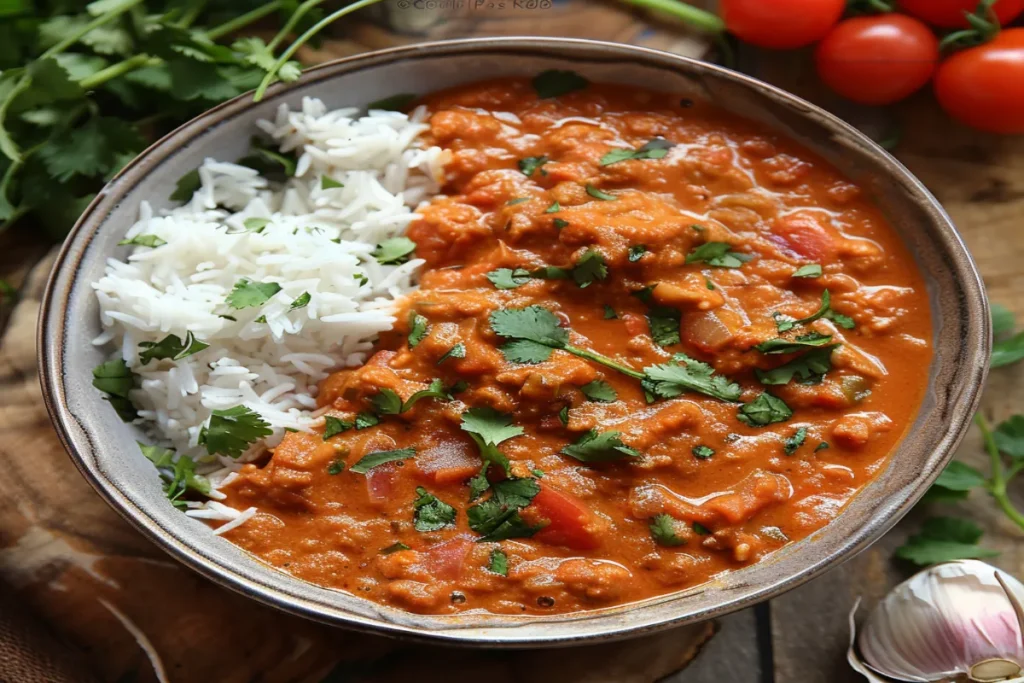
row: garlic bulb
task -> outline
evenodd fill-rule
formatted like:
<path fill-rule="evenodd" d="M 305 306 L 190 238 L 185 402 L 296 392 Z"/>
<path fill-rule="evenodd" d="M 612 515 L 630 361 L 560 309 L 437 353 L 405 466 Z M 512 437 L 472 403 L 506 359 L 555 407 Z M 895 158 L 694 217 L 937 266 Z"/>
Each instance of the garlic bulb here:
<path fill-rule="evenodd" d="M 882 683 L 880 679 L 865 668 L 899 681 L 930 683 L 952 679 L 984 682 L 1024 680 L 1024 585 L 1010 575 L 980 561 L 964 560 L 934 566 L 917 574 L 895 588 L 870 614 L 857 641 L 861 658 L 851 642 L 850 664 L 872 681 Z"/>

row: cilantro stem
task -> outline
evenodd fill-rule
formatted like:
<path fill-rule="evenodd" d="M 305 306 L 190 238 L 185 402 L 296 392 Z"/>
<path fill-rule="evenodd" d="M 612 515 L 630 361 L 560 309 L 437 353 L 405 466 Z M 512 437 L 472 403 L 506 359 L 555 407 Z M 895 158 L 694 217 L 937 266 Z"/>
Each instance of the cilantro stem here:
<path fill-rule="evenodd" d="M 157 66 L 163 63 L 162 59 L 145 54 L 140 54 L 111 65 L 79 81 L 79 86 L 85 90 L 93 89 L 112 79 L 144 66 Z"/>
<path fill-rule="evenodd" d="M 205 31 L 205 35 L 212 40 L 216 40 L 225 35 L 229 34 L 254 22 L 259 20 L 283 7 L 283 0 L 274 0 L 226 22 Z"/>
<path fill-rule="evenodd" d="M 254 95 L 254 101 L 261 101 L 267 89 L 275 79 L 278 72 L 302 46 L 325 27 L 344 16 L 381 1 L 382 0 L 360 0 L 338 10 L 327 16 L 306 31 L 285 50 L 258 86 Z"/>
<path fill-rule="evenodd" d="M 305 14 L 325 0 L 307 0 L 298 6 L 281 29 L 267 45 L 268 48 L 272 53 L 286 37 L 291 34 L 294 28 Z"/>
<path fill-rule="evenodd" d="M 627 375 L 635 379 L 642 380 L 646 378 L 645 374 L 615 361 L 607 357 L 592 351 L 571 345 L 567 344 L 561 347 L 556 347 L 583 358 L 590 360 Z"/>
<path fill-rule="evenodd" d="M 188 28 L 193 24 L 205 8 L 208 3 L 208 0 L 192 0 L 188 8 L 177 23 L 177 26 L 183 28 Z"/>
<path fill-rule="evenodd" d="M 692 27 L 708 33 L 723 33 L 725 29 L 725 22 L 715 14 L 677 0 L 621 0 L 625 3 L 654 10 L 680 20 Z"/>
<path fill-rule="evenodd" d="M 1024 515 L 1014 507 L 1007 494 L 1007 483 L 1023 468 L 1024 464 L 1017 464 L 1006 472 L 992 431 L 986 419 L 979 412 L 975 417 L 975 421 L 982 435 L 984 446 L 990 458 L 991 472 L 991 477 L 986 485 L 988 491 L 1005 515 L 1024 531 Z"/>

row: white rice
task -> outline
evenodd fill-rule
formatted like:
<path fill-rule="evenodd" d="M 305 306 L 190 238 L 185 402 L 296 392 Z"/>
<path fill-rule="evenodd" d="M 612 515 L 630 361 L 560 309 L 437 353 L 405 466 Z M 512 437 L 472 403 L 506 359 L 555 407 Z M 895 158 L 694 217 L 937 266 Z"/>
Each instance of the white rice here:
<path fill-rule="evenodd" d="M 300 112 L 281 106 L 274 121 L 260 121 L 257 126 L 285 152 L 300 153 L 295 177 L 277 187 L 251 168 L 207 158 L 199 170 L 201 186 L 186 205 L 156 214 L 143 202 L 139 221 L 128 230 L 126 238 L 153 234 L 167 243 L 156 248 L 133 247 L 126 261 L 109 258 L 104 276 L 95 285 L 104 332 L 93 343 L 114 346 L 142 382 L 130 397 L 139 410 L 139 423 L 159 442 L 196 461 L 214 485 L 211 498 L 224 498 L 216 489 L 244 463 L 280 441 L 286 429 L 308 430 L 314 422 L 316 384 L 337 367 L 362 363 L 379 333 L 392 328 L 394 301 L 414 289 L 419 259 L 395 266 L 380 264 L 370 255 L 380 241 L 401 235 L 416 216 L 412 208 L 437 193 L 446 153 L 418 145 L 418 137 L 426 130 L 421 109 L 410 115 L 376 110 L 360 117 L 358 109 L 328 110 L 320 100 L 305 98 Z M 274 434 L 238 459 L 209 455 L 197 440 L 212 411 L 242 405 L 260 414 Z M 171 333 L 184 340 L 188 331 L 210 347 L 178 361 L 154 360 L 143 366 L 139 359 L 139 342 L 158 342 Z M 238 310 L 227 307 L 225 298 L 240 279 L 278 283 L 282 289 L 262 306 Z M 213 500 L 189 506 L 186 515 L 241 524 L 256 511 L 239 512 Z M 245 230 L 244 220 L 255 217 L 271 220 L 261 232 Z M 311 299 L 306 307 L 290 311 L 291 302 L 307 291 Z M 324 174 L 344 184 L 341 188 L 321 189 Z"/>

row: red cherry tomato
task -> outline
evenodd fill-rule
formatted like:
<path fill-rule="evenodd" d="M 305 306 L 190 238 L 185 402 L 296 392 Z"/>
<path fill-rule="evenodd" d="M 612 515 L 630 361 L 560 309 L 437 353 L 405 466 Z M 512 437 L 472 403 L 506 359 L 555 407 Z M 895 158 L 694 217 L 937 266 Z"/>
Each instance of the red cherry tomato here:
<path fill-rule="evenodd" d="M 935 93 L 943 109 L 953 117 L 970 126 L 985 131 L 1004 134 L 1024 134 L 1024 28 L 1003 29 L 991 42 L 953 54 L 940 65 L 935 78 Z"/>
<path fill-rule="evenodd" d="M 776 49 L 791 49 L 809 45 L 823 38 L 838 21 L 846 6 L 845 0 L 720 0 L 720 13 L 729 31 L 745 42 L 761 47 Z"/>
<path fill-rule="evenodd" d="M 927 25 L 909 16 L 898 14 L 885 14 L 850 18 L 839 23 L 816 47 L 815 60 L 819 76 L 831 89 L 846 98 L 862 104 L 881 105 L 899 101 L 925 85 L 934 73 L 940 56 L 938 40 Z"/>
<path fill-rule="evenodd" d="M 947 28 L 966 28 L 970 26 L 966 19 L 966 14 L 975 12 L 978 5 L 978 0 L 899 0 L 899 8 L 904 12 L 910 14 L 936 26 Z M 994 4 L 993 9 L 1001 25 L 1006 25 L 1024 11 L 1024 0 L 999 0 Z"/>

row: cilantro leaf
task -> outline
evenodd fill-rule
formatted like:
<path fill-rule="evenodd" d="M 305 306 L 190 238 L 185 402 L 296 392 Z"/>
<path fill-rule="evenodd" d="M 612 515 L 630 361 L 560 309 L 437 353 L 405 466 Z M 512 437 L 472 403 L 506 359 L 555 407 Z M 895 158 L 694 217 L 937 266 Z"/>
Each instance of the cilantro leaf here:
<path fill-rule="evenodd" d="M 325 417 L 325 430 L 322 437 L 325 442 L 335 435 L 340 434 L 353 428 L 354 422 L 346 420 L 342 420 L 336 417 L 329 415 Z"/>
<path fill-rule="evenodd" d="M 530 272 L 525 269 L 520 268 L 514 269 L 504 268 L 500 268 L 486 274 L 487 279 L 494 284 L 497 289 L 504 290 L 516 288 L 528 282 L 531 278 Z"/>
<path fill-rule="evenodd" d="M 425 338 L 429 331 L 428 321 L 424 316 L 420 315 L 414 311 L 410 311 L 408 323 L 410 330 L 407 341 L 410 348 L 414 348 Z"/>
<path fill-rule="evenodd" d="M 150 234 L 148 235 L 138 235 L 130 239 L 126 239 L 122 240 L 117 243 L 118 246 L 143 246 L 153 248 L 165 245 L 166 241 L 155 235 Z"/>
<path fill-rule="evenodd" d="M 566 280 L 571 277 L 572 271 L 564 268 L 552 266 L 546 266 L 530 272 L 531 277 L 539 279 L 560 280 Z"/>
<path fill-rule="evenodd" d="M 569 221 L 559 218 L 555 218 L 553 221 L 553 225 L 556 229 L 561 230 L 569 225 Z"/>
<path fill-rule="evenodd" d="M 793 415 L 792 411 L 785 402 L 765 391 L 752 401 L 741 406 L 738 411 L 737 416 L 738 420 L 749 426 L 763 426 L 788 420 Z"/>
<path fill-rule="evenodd" d="M 680 329 L 681 317 L 681 312 L 677 309 L 665 306 L 656 306 L 650 308 L 646 314 L 652 339 L 660 346 L 665 347 L 681 343 Z"/>
<path fill-rule="evenodd" d="M 599 252 L 589 248 L 577 261 L 572 271 L 572 275 L 577 285 L 581 288 L 585 288 L 596 281 L 606 279 L 608 275 L 608 271 L 604 256 Z"/>
<path fill-rule="evenodd" d="M 955 460 L 950 462 L 936 480 L 932 487 L 933 489 L 937 487 L 953 492 L 962 492 L 966 498 L 967 492 L 974 488 L 981 487 L 986 484 L 986 479 L 980 471 L 965 463 Z"/>
<path fill-rule="evenodd" d="M 304 292 L 297 297 L 297 298 L 293 300 L 289 307 L 289 311 L 297 310 L 308 306 L 311 300 L 311 296 L 309 292 Z"/>
<path fill-rule="evenodd" d="M 206 349 L 210 345 L 196 339 L 191 331 L 187 331 L 185 342 L 174 334 L 170 334 L 159 342 L 139 342 L 139 348 L 146 349 L 138 354 L 142 365 L 146 365 L 152 360 L 169 359 L 177 361 Z"/>
<path fill-rule="evenodd" d="M 628 253 L 628 260 L 631 262 L 638 262 L 648 250 L 646 246 L 642 244 L 638 244 L 630 247 Z"/>
<path fill-rule="evenodd" d="M 823 274 L 822 266 L 819 264 L 809 264 L 800 267 L 792 273 L 792 277 L 797 278 L 804 278 L 811 279 L 821 277 Z"/>
<path fill-rule="evenodd" d="M 599 200 L 606 201 L 614 201 L 618 199 L 616 196 L 602 191 L 591 184 L 587 184 L 585 187 L 587 194 Z"/>
<path fill-rule="evenodd" d="M 548 70 L 539 74 L 533 79 L 532 84 L 540 100 L 553 98 L 586 88 L 589 84 L 588 80 L 573 71 L 565 70 Z"/>
<path fill-rule="evenodd" d="M 514 340 L 500 346 L 501 351 L 508 362 L 519 364 L 535 364 L 549 360 L 553 348 L 530 340 Z"/>
<path fill-rule="evenodd" d="M 489 560 L 488 570 L 493 573 L 503 576 L 508 576 L 508 560 L 507 556 L 500 548 L 496 548 L 491 553 Z"/>
<path fill-rule="evenodd" d="M 466 357 L 467 350 L 465 344 L 461 342 L 459 342 L 454 345 L 444 354 L 438 359 L 437 364 L 439 365 L 449 359 L 461 359 Z"/>
<path fill-rule="evenodd" d="M 354 425 L 357 430 L 361 430 L 375 426 L 380 423 L 378 417 L 372 412 L 365 411 L 357 414 Z"/>
<path fill-rule="evenodd" d="M 245 229 L 250 232 L 261 233 L 265 227 L 271 223 L 271 219 L 260 217 L 251 217 L 244 220 L 243 223 Z"/>
<path fill-rule="evenodd" d="M 781 338 L 770 339 L 755 346 L 756 351 L 766 354 L 785 354 L 798 352 L 811 348 L 819 348 L 830 344 L 833 336 L 814 332 L 799 336 L 792 340 Z"/>
<path fill-rule="evenodd" d="M 197 168 L 183 175 L 177 182 L 175 190 L 169 197 L 172 201 L 187 202 L 191 199 L 193 195 L 201 186 L 201 181 Z"/>
<path fill-rule="evenodd" d="M 594 380 L 582 386 L 580 391 L 590 400 L 596 402 L 613 402 L 617 400 L 617 394 L 614 388 L 609 384 L 602 380 Z"/>
<path fill-rule="evenodd" d="M 707 242 L 697 247 L 686 256 L 685 263 L 690 264 L 703 262 L 713 267 L 732 268 L 739 268 L 745 263 L 753 259 L 753 255 L 730 251 L 732 245 L 724 242 Z"/>
<path fill-rule="evenodd" d="M 649 526 L 652 537 L 658 545 L 669 547 L 675 547 L 685 544 L 686 540 L 677 535 L 676 530 L 676 520 L 670 515 L 663 513 L 653 517 L 650 522 Z"/>
<path fill-rule="evenodd" d="M 129 393 L 135 386 L 136 375 L 123 359 L 114 359 L 101 364 L 93 369 L 93 387 L 106 394 L 105 398 L 111 405 L 122 421 L 129 422 L 137 418 L 137 412 L 129 397 Z"/>
<path fill-rule="evenodd" d="M 370 469 L 389 462 L 401 461 L 414 457 L 416 453 L 414 447 L 394 450 L 373 452 L 366 455 L 349 468 L 351 472 L 361 474 L 366 474 Z"/>
<path fill-rule="evenodd" d="M 770 370 L 763 370 L 755 368 L 755 374 L 761 383 L 767 385 L 782 385 L 787 384 L 796 378 L 803 383 L 819 383 L 824 375 L 832 369 L 831 358 L 833 352 L 839 345 L 833 344 L 806 352 L 789 362 Z"/>
<path fill-rule="evenodd" d="M 691 452 L 697 459 L 707 459 L 711 457 L 715 454 L 715 450 L 705 445 L 701 444 L 692 448 Z"/>
<path fill-rule="evenodd" d="M 614 149 L 605 154 L 600 160 L 600 166 L 607 166 L 618 162 L 627 160 L 660 159 L 664 158 L 667 154 L 667 152 L 674 144 L 663 138 L 656 137 L 651 140 L 636 150 L 624 149 Z"/>
<path fill-rule="evenodd" d="M 784 451 L 786 455 L 793 455 L 804 443 L 806 439 L 808 431 L 806 427 L 800 427 L 795 433 L 784 441 Z"/>
<path fill-rule="evenodd" d="M 321 178 L 321 185 L 320 183 L 321 190 L 336 189 L 345 187 L 342 183 L 327 175 L 323 175 Z"/>
<path fill-rule="evenodd" d="M 384 388 L 370 398 L 370 401 L 378 415 L 396 415 L 402 413 L 403 401 L 396 392 L 389 388 Z"/>
<path fill-rule="evenodd" d="M 418 95 L 409 93 L 402 93 L 394 95 L 372 102 L 367 105 L 367 110 L 403 111 L 409 107 L 418 97 Z"/>
<path fill-rule="evenodd" d="M 67 182 L 77 176 L 90 177 L 102 176 L 114 170 L 122 163 L 124 155 L 133 156 L 145 147 L 145 142 L 130 123 L 111 117 L 93 117 L 83 125 L 62 132 L 41 146 L 38 153 L 49 173 L 60 182 Z"/>
<path fill-rule="evenodd" d="M 709 535 L 712 533 L 708 528 L 701 524 L 697 522 L 693 522 L 691 526 L 695 533 L 699 535 Z"/>
<path fill-rule="evenodd" d="M 1004 339 L 997 340 L 993 344 L 991 360 L 990 364 L 992 368 L 1002 367 L 1016 363 L 1024 358 L 1024 332 L 1020 332 L 1014 336 Z"/>
<path fill-rule="evenodd" d="M 992 323 L 992 331 L 993 335 L 997 340 L 1007 335 L 1012 333 L 1015 327 L 1015 321 L 1013 313 L 1003 305 L 995 303 L 990 304 Z"/>
<path fill-rule="evenodd" d="M 532 526 L 524 521 L 519 514 L 519 510 L 529 505 L 532 500 L 540 491 L 540 487 L 536 480 L 531 478 L 509 478 L 492 485 L 492 495 L 486 500 L 468 509 L 467 513 L 470 529 L 483 535 L 477 542 L 497 541 L 520 537 L 528 537 L 540 530 L 543 526 Z"/>
<path fill-rule="evenodd" d="M 644 389 L 659 398 L 674 398 L 689 390 L 726 401 L 737 401 L 742 393 L 739 385 L 720 375 L 715 375 L 714 370 L 709 364 L 693 359 L 679 352 L 669 363 L 646 367 L 644 370 L 646 377 L 641 383 Z"/>
<path fill-rule="evenodd" d="M 220 454 L 235 458 L 239 457 L 254 443 L 264 437 L 272 435 L 273 431 L 261 415 L 242 404 L 226 410 L 213 410 L 208 422 L 200 431 L 198 443 L 205 446 L 209 454 Z"/>
<path fill-rule="evenodd" d="M 416 491 L 418 498 L 413 502 L 414 514 L 414 527 L 417 531 L 424 532 L 436 531 L 452 525 L 456 517 L 456 509 L 429 493 L 424 487 L 417 487 Z"/>
<path fill-rule="evenodd" d="M 175 507 L 184 508 L 186 504 L 180 499 L 187 491 L 191 490 L 205 496 L 210 494 L 211 488 L 208 479 L 195 473 L 195 463 L 192 459 L 185 456 L 179 456 L 175 459 L 175 451 L 157 446 L 150 446 L 137 442 L 143 455 L 152 462 L 157 469 L 161 477 L 163 490 L 166 496 Z"/>
<path fill-rule="evenodd" d="M 526 157 L 518 161 L 518 168 L 525 176 L 530 177 L 536 170 L 540 169 L 542 176 L 546 174 L 542 167 L 551 160 L 545 155 L 543 156 Z"/>
<path fill-rule="evenodd" d="M 432 380 L 427 389 L 421 390 L 416 392 L 409 397 L 401 407 L 401 412 L 405 412 L 409 410 L 420 400 L 426 398 L 434 398 L 446 400 L 451 400 L 449 393 L 445 391 L 443 383 L 440 379 L 436 378 Z"/>
<path fill-rule="evenodd" d="M 562 453 L 582 462 L 605 462 L 630 457 L 639 457 L 639 452 L 623 443 L 620 438 L 620 432 L 614 431 L 599 433 L 595 430 L 590 430 L 578 439 L 575 443 L 568 445 L 561 450 Z"/>
<path fill-rule="evenodd" d="M 610 305 L 604 304 L 603 307 L 603 317 L 605 320 L 618 318 L 616 311 Z"/>
<path fill-rule="evenodd" d="M 562 210 L 559 202 L 556 201 L 548 207 L 545 211 L 545 213 L 556 213 Z"/>
<path fill-rule="evenodd" d="M 415 242 L 405 236 L 388 239 L 378 244 L 372 254 L 381 265 L 394 265 L 404 263 L 408 261 L 410 256 L 414 254 L 416 246 Z"/>
<path fill-rule="evenodd" d="M 559 410 L 558 417 L 563 426 L 568 426 L 569 422 L 569 406 L 565 405 Z"/>
<path fill-rule="evenodd" d="M 522 427 L 512 425 L 512 416 L 500 413 L 490 408 L 484 407 L 475 407 L 462 414 L 461 430 L 478 435 L 486 444 L 495 446 L 505 441 L 522 435 L 524 431 Z"/>
<path fill-rule="evenodd" d="M 247 278 L 243 278 L 236 282 L 233 289 L 228 296 L 226 300 L 227 305 L 235 309 L 243 309 L 263 305 L 282 289 L 279 283 L 273 282 L 255 282 Z"/>
<path fill-rule="evenodd" d="M 329 464 L 327 468 L 327 473 L 332 476 L 335 476 L 342 473 L 344 471 L 346 464 L 344 460 L 339 458 L 332 460 Z"/>
<path fill-rule="evenodd" d="M 993 433 L 993 437 L 999 450 L 1017 460 L 1024 459 L 1024 415 L 1014 415 L 999 424 Z"/>
<path fill-rule="evenodd" d="M 896 550 L 896 556 L 920 566 L 925 566 L 960 559 L 977 559 L 997 556 L 999 552 L 980 547 L 978 543 L 983 533 L 982 529 L 969 520 L 947 517 L 935 517 L 925 521 L 919 533 L 910 537 L 906 543 Z"/>
<path fill-rule="evenodd" d="M 798 325 L 805 325 L 826 316 L 831 310 L 831 297 L 829 292 L 826 288 L 822 294 L 820 307 L 815 313 L 805 318 L 796 320 L 784 318 L 781 314 L 777 313 L 773 314 L 779 332 L 785 332 L 792 329 Z"/>
<path fill-rule="evenodd" d="M 568 332 L 559 325 L 558 318 L 546 308 L 534 305 L 520 309 L 500 309 L 491 313 L 490 318 L 491 327 L 497 335 L 510 339 L 526 340 L 554 348 L 562 348 L 568 342 Z"/>
<path fill-rule="evenodd" d="M 490 487 L 490 482 L 487 476 L 487 472 L 491 464 L 491 461 L 485 461 L 480 471 L 469 480 L 468 484 L 470 491 L 469 501 L 472 502 L 481 497 Z"/>
<path fill-rule="evenodd" d="M 379 553 L 386 556 L 399 551 L 410 550 L 409 546 L 401 542 L 397 542 L 380 550 Z"/>
<path fill-rule="evenodd" d="M 813 452 L 816 453 L 820 451 L 829 449 L 830 447 L 829 443 L 825 441 L 821 441 L 815 448 Z"/>

